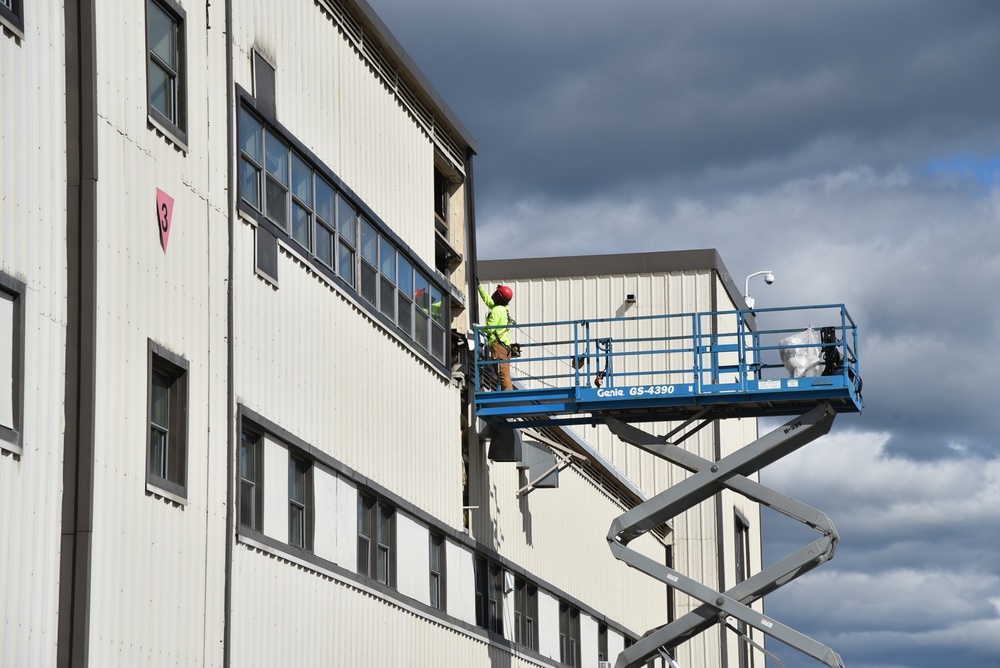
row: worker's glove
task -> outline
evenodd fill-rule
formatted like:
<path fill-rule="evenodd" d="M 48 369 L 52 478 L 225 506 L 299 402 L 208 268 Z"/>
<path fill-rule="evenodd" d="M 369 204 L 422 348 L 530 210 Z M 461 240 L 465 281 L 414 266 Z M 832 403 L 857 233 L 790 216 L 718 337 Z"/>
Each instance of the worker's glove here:
<path fill-rule="evenodd" d="M 510 351 L 511 357 L 520 357 L 522 353 L 521 344 L 517 343 L 512 343 L 510 347 Z"/>

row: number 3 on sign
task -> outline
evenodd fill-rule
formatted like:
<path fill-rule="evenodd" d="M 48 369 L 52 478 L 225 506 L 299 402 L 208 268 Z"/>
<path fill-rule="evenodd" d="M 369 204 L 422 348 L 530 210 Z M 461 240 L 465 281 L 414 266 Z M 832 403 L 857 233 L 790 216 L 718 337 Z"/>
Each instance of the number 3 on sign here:
<path fill-rule="evenodd" d="M 172 214 L 174 199 L 157 187 L 156 194 L 157 226 L 159 233 L 160 243 L 164 253 L 166 253 L 171 226 Z"/>

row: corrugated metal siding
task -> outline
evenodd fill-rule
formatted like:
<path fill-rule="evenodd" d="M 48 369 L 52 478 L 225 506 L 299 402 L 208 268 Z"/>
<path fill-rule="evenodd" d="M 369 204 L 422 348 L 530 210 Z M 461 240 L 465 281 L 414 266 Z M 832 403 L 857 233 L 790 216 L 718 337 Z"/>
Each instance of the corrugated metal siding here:
<path fill-rule="evenodd" d="M 350 584 L 297 566 L 267 553 L 240 545 L 235 552 L 235 571 L 239 576 L 234 583 L 233 646 L 233 665 L 260 668 L 294 666 L 414 666 L 452 668 L 492 665 L 502 658 L 504 665 L 517 666 L 539 665 L 532 661 L 525 661 L 487 643 L 484 638 L 455 626 L 448 626 L 415 610 L 406 608 Z"/>
<path fill-rule="evenodd" d="M 235 67 L 236 83 L 253 92 L 252 48 L 260 49 L 275 65 L 277 120 L 343 180 L 391 229 L 432 266 L 434 257 L 433 190 L 434 145 L 431 138 L 376 73 L 321 4 L 308 0 L 275 3 L 264 0 L 239 1 L 234 12 Z"/>
<path fill-rule="evenodd" d="M 5 451 L 0 456 L 0 601 L 0 666 L 48 666 L 56 663 L 63 436 L 64 432 L 62 399 L 65 390 L 66 296 L 66 160 L 64 26 L 62 3 L 27 3 L 24 39 L 15 39 L 7 34 L 0 35 L 0 148 L 0 271 L 27 285 L 21 301 L 24 327 L 24 379 L 20 457 Z"/>
<path fill-rule="evenodd" d="M 461 527 L 462 513 L 460 399 L 457 388 L 342 294 L 283 250 L 279 255 L 279 286 L 277 290 L 254 274 L 254 228 L 244 223 L 236 227 L 235 383 L 238 400 L 291 433 L 454 526 Z"/>
<path fill-rule="evenodd" d="M 521 499 L 515 495 L 523 483 L 515 465 L 508 463 L 491 463 L 485 469 L 479 459 L 483 454 L 473 452 L 470 464 L 472 475 L 481 472 L 471 487 L 485 496 L 470 499 L 481 508 L 474 512 L 473 537 L 491 547 L 541 580 L 540 585 L 550 584 L 629 628 L 645 630 L 666 620 L 666 587 L 616 560 L 607 546 L 606 536 L 612 521 L 625 510 L 611 499 L 588 478 L 571 468 L 560 472 L 558 489 L 537 489 Z M 653 536 L 644 536 L 629 546 L 661 562 L 666 550 Z"/>
<path fill-rule="evenodd" d="M 225 68 L 205 66 L 207 53 L 218 54 L 223 39 L 221 5 L 211 8 L 213 30 L 208 31 L 205 3 L 186 3 L 187 151 L 183 151 L 147 123 L 145 4 L 120 1 L 97 4 L 99 179 L 97 187 L 97 356 L 94 497 L 94 541 L 91 574 L 90 658 L 92 665 L 217 665 L 221 663 L 223 603 L 221 574 L 224 556 L 227 433 L 226 424 L 226 198 L 227 138 L 222 113 L 209 120 L 210 98 L 225 95 Z M 181 506 L 145 491 L 148 338 L 187 360 L 187 504 Z M 175 198 L 167 252 L 160 245 L 155 208 L 157 187 Z"/>

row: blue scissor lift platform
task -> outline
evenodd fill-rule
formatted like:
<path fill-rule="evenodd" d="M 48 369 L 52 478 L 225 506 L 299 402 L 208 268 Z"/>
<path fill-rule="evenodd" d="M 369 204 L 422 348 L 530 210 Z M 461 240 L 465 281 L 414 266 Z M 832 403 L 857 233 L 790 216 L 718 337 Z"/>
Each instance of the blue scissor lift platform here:
<path fill-rule="evenodd" d="M 725 623 L 747 643 L 768 652 L 727 620 L 733 618 L 796 649 L 832 668 L 844 668 L 838 653 L 750 607 L 760 598 L 832 558 L 840 538 L 825 513 L 762 485 L 749 476 L 828 432 L 837 413 L 860 413 L 862 405 L 857 326 L 842 304 L 782 308 L 708 312 L 511 325 L 512 339 L 521 345 L 521 356 L 509 360 L 516 390 L 496 390 L 497 361 L 488 355 L 487 327 L 476 327 L 475 406 L 491 437 L 507 462 L 520 458 L 520 429 L 579 424 L 604 424 L 623 441 L 663 458 L 692 474 L 616 518 L 607 536 L 614 557 L 702 602 L 695 610 L 654 629 L 619 655 L 615 668 L 638 668 L 656 656 L 677 667 L 670 650 L 717 623 Z M 734 491 L 818 531 L 821 537 L 722 593 L 628 547 L 628 543 L 724 489 Z M 705 460 L 677 444 L 718 418 L 794 416 L 787 423 L 715 462 Z M 653 436 L 632 424 L 681 421 L 667 436 Z"/>
<path fill-rule="evenodd" d="M 484 354 L 487 327 L 477 327 L 475 403 L 479 418 L 499 426 L 512 419 L 520 426 L 545 426 L 602 422 L 607 415 L 626 422 L 649 422 L 685 419 L 697 414 L 721 417 L 757 417 L 802 414 L 820 402 L 829 402 L 837 412 L 861 412 L 862 404 L 856 325 L 842 304 L 772 309 L 742 310 L 512 325 L 512 338 L 522 345 L 522 356 L 510 360 L 512 375 L 519 389 L 506 392 L 496 390 L 494 379 L 497 361 Z M 816 369 L 822 374 L 791 378 L 780 358 L 781 339 L 808 329 L 831 328 L 836 342 L 796 345 L 797 354 L 820 359 L 836 350 L 842 363 Z"/>

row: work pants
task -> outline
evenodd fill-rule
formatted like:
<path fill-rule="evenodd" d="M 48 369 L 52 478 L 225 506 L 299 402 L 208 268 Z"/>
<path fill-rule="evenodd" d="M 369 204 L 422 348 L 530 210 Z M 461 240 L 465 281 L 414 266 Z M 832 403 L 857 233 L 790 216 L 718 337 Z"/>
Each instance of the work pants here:
<path fill-rule="evenodd" d="M 514 390 L 511 378 L 509 362 L 503 361 L 498 364 L 498 389 L 507 390 Z M 505 344 L 498 342 L 492 343 L 492 350 L 494 359 L 503 360 L 510 360 L 510 350 Z"/>

